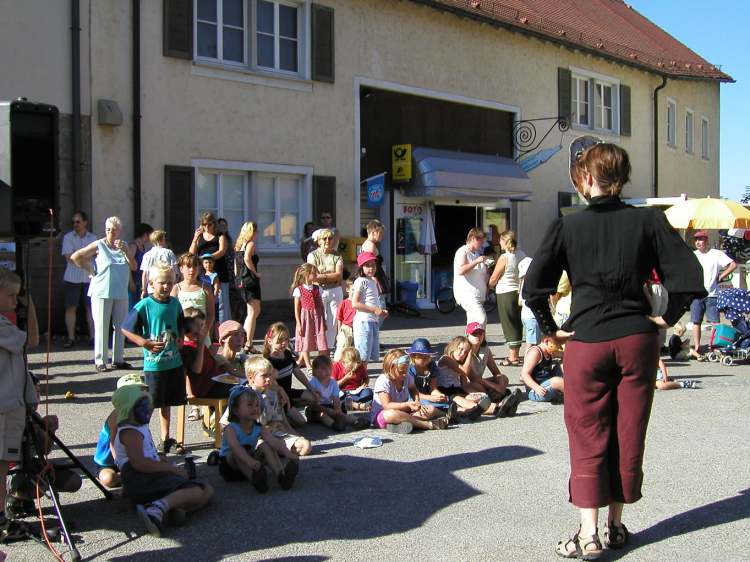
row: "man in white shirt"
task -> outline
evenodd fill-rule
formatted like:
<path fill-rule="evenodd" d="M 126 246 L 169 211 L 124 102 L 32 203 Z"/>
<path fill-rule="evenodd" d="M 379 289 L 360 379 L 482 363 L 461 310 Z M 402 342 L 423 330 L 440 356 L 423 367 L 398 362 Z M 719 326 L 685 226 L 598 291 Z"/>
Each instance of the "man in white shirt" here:
<path fill-rule="evenodd" d="M 96 235 L 87 231 L 88 218 L 85 212 L 79 211 L 72 216 L 73 230 L 65 234 L 62 245 L 62 252 L 67 262 L 64 277 L 65 320 L 67 337 L 64 347 L 69 348 L 73 346 L 75 341 L 75 326 L 78 307 L 82 301 L 85 305 L 90 341 L 94 333 L 90 299 L 88 293 L 90 279 L 88 272 L 75 265 L 70 258 L 73 253 L 97 240 Z"/>
<path fill-rule="evenodd" d="M 453 264 L 453 289 L 455 301 L 465 310 L 467 317 L 466 325 L 472 322 L 477 322 L 486 327 L 487 319 L 483 304 L 486 297 L 488 278 L 488 269 L 485 262 L 486 258 L 482 251 L 486 237 L 483 231 L 477 228 L 472 228 L 467 235 L 467 243 L 456 251 Z"/>
<path fill-rule="evenodd" d="M 691 305 L 691 321 L 693 325 L 693 348 L 690 355 L 696 358 L 700 356 L 701 324 L 705 313 L 708 322 L 715 323 L 721 322 L 716 303 L 719 283 L 730 275 L 737 267 L 736 263 L 722 251 L 710 248 L 708 242 L 708 233 L 702 230 L 695 232 L 694 237 L 696 249 L 695 254 L 702 266 L 704 277 L 704 284 L 708 297 L 701 299 L 694 299 Z"/>

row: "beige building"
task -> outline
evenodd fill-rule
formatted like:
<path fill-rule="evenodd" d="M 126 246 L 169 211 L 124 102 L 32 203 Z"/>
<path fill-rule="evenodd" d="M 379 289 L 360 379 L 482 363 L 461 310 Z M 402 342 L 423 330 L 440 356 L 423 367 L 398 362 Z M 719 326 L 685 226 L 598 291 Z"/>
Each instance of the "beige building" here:
<path fill-rule="evenodd" d="M 138 221 L 166 227 L 177 250 L 185 248 L 203 209 L 227 218 L 234 236 L 245 219 L 260 223 L 259 253 L 264 299 L 287 299 L 291 271 L 300 260 L 299 241 L 304 223 L 330 209 L 344 237 L 358 236 L 369 218 L 380 217 L 390 228 L 383 249 L 396 282 L 416 281 L 421 301 L 428 305 L 441 269 L 445 270 L 468 229 L 476 224 L 490 233 L 513 227 L 523 248 L 532 254 L 550 223 L 573 197 L 567 174 L 567 145 L 576 135 L 593 134 L 623 146 L 632 155 L 633 175 L 626 196 L 718 195 L 720 83 L 731 79 L 620 2 L 607 0 L 617 13 L 600 22 L 598 40 L 553 19 L 554 11 L 501 11 L 502 3 L 455 0 L 325 0 L 322 5 L 306 0 L 185 0 L 16 2 L 1 0 L 4 79 L 0 83 L 0 101 L 21 97 L 57 106 L 61 112 L 59 210 L 63 230 L 75 203 L 90 211 L 94 231 L 101 232 L 104 218 L 117 213 L 130 233 Z M 401 184 L 392 180 L 391 149 L 394 144 L 411 144 L 416 156 L 413 180 Z M 74 117 L 71 11 L 80 8 L 80 119 Z M 425 213 L 434 213 L 438 253 L 429 257 L 416 252 Z M 370 209 L 363 180 L 386 171 L 384 205 Z M 560 145 L 564 148 L 526 175 L 514 161 Z M 83 135 L 74 165 L 70 155 L 70 131 L 78 122 Z M 524 146 L 516 129 L 536 126 L 536 141 Z M 570 129 L 558 127 L 558 116 L 569 120 Z M 72 178 L 77 164 L 82 177 Z"/>

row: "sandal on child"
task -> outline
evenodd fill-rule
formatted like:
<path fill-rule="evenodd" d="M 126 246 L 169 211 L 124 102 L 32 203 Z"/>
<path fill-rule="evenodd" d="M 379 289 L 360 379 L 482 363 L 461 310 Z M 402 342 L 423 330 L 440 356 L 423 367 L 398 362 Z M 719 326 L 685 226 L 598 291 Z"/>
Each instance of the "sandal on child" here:
<path fill-rule="evenodd" d="M 559 541 L 554 551 L 558 556 L 569 559 L 579 559 L 588 561 L 600 558 L 602 554 L 603 547 L 598 535 L 598 528 L 594 535 L 586 537 L 580 537 L 580 526 L 579 531 L 571 538 L 564 541 Z"/>
<path fill-rule="evenodd" d="M 604 530 L 604 543 L 607 548 L 614 549 L 621 549 L 627 544 L 629 537 L 629 532 L 624 524 L 616 525 L 610 523 Z"/>
<path fill-rule="evenodd" d="M 503 366 L 510 367 L 510 366 L 517 367 L 522 365 L 521 361 L 520 360 L 516 360 L 512 361 L 508 358 L 506 357 L 501 361 L 501 365 Z"/>
<path fill-rule="evenodd" d="M 201 419 L 201 415 L 200 408 L 198 407 L 192 407 L 187 418 L 190 421 L 197 421 Z"/>
<path fill-rule="evenodd" d="M 182 443 L 177 442 L 174 438 L 168 438 L 163 442 L 162 447 L 162 453 L 165 455 L 169 454 L 172 449 L 175 454 L 180 455 L 184 454 L 185 450 Z"/>

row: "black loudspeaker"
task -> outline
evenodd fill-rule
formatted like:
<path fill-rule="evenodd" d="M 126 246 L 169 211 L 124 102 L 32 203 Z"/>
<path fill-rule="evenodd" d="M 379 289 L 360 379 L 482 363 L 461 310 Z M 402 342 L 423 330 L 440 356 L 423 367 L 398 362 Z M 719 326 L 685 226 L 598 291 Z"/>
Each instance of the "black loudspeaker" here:
<path fill-rule="evenodd" d="M 57 217 L 59 173 L 58 169 L 59 149 L 58 137 L 59 111 L 55 106 L 20 99 L 12 102 L 0 102 L 0 236 L 34 237 L 47 235 L 47 230 L 56 226 L 50 223 L 49 208 L 54 210 Z"/>

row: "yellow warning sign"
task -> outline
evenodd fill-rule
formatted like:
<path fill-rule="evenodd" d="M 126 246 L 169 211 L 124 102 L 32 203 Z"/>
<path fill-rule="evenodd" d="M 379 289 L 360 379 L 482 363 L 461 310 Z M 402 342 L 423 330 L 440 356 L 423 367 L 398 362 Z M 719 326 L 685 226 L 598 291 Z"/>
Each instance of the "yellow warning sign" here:
<path fill-rule="evenodd" d="M 412 178 L 412 145 L 410 144 L 392 145 L 392 180 L 396 182 L 409 182 Z"/>

